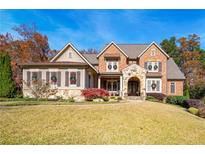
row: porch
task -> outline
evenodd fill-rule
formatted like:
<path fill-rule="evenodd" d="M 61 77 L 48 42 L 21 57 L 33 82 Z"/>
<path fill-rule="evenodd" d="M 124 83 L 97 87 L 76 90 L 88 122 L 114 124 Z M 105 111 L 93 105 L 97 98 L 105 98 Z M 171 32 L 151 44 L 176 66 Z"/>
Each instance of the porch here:
<path fill-rule="evenodd" d="M 113 74 L 107 73 L 103 73 L 105 74 L 100 74 L 98 77 L 98 88 L 107 90 L 111 96 L 121 96 L 122 98 L 122 90 L 123 86 L 122 75 L 121 73 L 114 73 L 116 74 L 112 73 Z"/>
<path fill-rule="evenodd" d="M 139 78 L 135 76 L 136 77 L 130 77 L 128 81 L 127 79 L 125 83 L 125 79 L 127 78 L 123 78 L 123 74 L 119 73 L 106 73 L 98 75 L 98 88 L 107 90 L 111 96 L 120 96 L 124 98 L 125 96 L 127 99 L 127 96 L 136 97 L 137 97 L 141 96 L 140 87 L 140 80 Z M 126 89 L 125 91 L 125 87 L 127 87 Z"/>

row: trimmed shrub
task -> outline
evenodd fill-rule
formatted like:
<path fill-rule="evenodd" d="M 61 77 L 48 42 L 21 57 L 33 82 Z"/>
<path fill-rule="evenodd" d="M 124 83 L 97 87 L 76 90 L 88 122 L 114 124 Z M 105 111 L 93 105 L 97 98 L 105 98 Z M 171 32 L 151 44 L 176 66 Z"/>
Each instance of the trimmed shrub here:
<path fill-rule="evenodd" d="M 147 96 L 146 99 L 146 100 L 151 101 L 158 101 L 155 97 L 151 96 Z"/>
<path fill-rule="evenodd" d="M 105 89 L 91 88 L 87 88 L 89 89 L 85 89 L 81 91 L 82 95 L 84 96 L 87 101 L 92 101 L 94 99 L 98 98 L 102 98 L 102 99 L 107 96 L 109 96 L 109 95 L 108 91 L 104 90 Z"/>
<path fill-rule="evenodd" d="M 107 97 L 103 97 L 103 99 L 105 102 L 109 101 L 109 97 L 105 96 Z"/>
<path fill-rule="evenodd" d="M 168 96 L 166 99 L 166 103 L 177 105 L 179 105 L 183 107 L 185 107 L 185 100 L 187 100 L 187 97 L 183 96 Z"/>
<path fill-rule="evenodd" d="M 199 109 L 192 107 L 191 106 L 188 110 L 189 113 L 190 111 L 190 113 L 195 115 L 199 115 Z"/>
<path fill-rule="evenodd" d="M 161 93 L 147 93 L 148 98 L 150 96 L 151 96 L 160 101 L 163 101 L 166 97 L 166 95 Z"/>
<path fill-rule="evenodd" d="M 197 109 L 205 107 L 205 105 L 198 99 L 189 99 L 184 102 L 184 107 L 188 108 L 191 107 L 197 108 Z"/>
<path fill-rule="evenodd" d="M 119 96 L 117 99 L 118 99 L 118 101 L 122 100 L 122 97 Z"/>
<path fill-rule="evenodd" d="M 75 102 L 74 98 L 73 97 L 69 97 L 68 100 L 70 102 Z"/>
<path fill-rule="evenodd" d="M 205 107 L 201 108 L 199 110 L 199 116 L 203 118 L 205 118 Z"/>

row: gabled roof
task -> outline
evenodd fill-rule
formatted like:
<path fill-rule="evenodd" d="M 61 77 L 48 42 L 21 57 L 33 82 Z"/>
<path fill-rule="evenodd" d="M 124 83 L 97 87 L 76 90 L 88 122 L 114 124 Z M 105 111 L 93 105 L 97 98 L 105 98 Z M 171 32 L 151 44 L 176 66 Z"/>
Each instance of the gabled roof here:
<path fill-rule="evenodd" d="M 167 79 L 170 80 L 168 79 L 173 80 L 171 79 L 175 80 L 173 79 L 179 79 L 184 80 L 185 78 L 184 74 L 183 74 L 172 58 L 169 58 L 167 62 Z"/>
<path fill-rule="evenodd" d="M 98 72 L 94 66 L 79 52 L 71 43 L 68 43 L 62 50 L 58 52 L 59 53 L 55 55 L 50 61 L 50 62 L 54 62 L 54 60 L 56 60 L 62 53 L 66 51 L 66 49 L 70 46 L 83 60 L 92 68 L 97 72 Z"/>
<path fill-rule="evenodd" d="M 113 45 L 119 49 L 127 58 L 129 56 L 116 44 L 112 41 L 112 42 L 105 47 L 97 56 L 97 58 L 109 47 L 112 45 Z"/>
<path fill-rule="evenodd" d="M 140 55 L 138 55 L 138 58 L 142 56 L 149 48 L 153 45 L 157 46 L 166 57 L 169 58 L 169 56 L 161 47 L 156 44 L 158 43 L 153 42 L 148 46 L 147 46 L 145 50 L 140 53 Z"/>

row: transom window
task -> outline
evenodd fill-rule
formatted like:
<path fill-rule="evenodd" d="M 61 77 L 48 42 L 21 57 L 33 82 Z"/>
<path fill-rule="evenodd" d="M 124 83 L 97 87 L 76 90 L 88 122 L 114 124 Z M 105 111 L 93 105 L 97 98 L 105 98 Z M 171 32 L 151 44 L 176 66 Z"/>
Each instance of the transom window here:
<path fill-rule="evenodd" d="M 69 79 L 70 85 L 76 85 L 77 83 L 76 72 L 70 72 L 70 81 Z"/>
<path fill-rule="evenodd" d="M 151 93 L 160 93 L 161 91 L 161 79 L 146 79 L 146 92 Z"/>
<path fill-rule="evenodd" d="M 171 82 L 171 86 L 170 84 L 171 88 L 169 89 L 171 89 L 171 93 L 175 93 L 175 82 Z"/>
<path fill-rule="evenodd" d="M 158 72 L 159 70 L 159 62 L 147 62 L 147 68 L 148 72 Z"/>
<path fill-rule="evenodd" d="M 118 70 L 118 61 L 117 60 L 115 61 L 107 61 L 107 71 L 112 72 L 117 72 Z"/>

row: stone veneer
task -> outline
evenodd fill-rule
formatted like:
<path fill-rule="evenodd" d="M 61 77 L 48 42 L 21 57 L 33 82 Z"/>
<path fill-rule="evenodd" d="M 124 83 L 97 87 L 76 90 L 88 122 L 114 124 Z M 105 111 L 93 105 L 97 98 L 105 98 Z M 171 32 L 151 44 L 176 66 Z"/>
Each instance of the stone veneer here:
<path fill-rule="evenodd" d="M 146 72 L 147 72 L 144 68 L 139 66 L 140 65 L 134 64 L 132 64 L 130 65 L 124 69 L 122 70 L 123 76 L 123 86 L 122 93 L 123 97 L 126 96 L 127 96 L 128 88 L 128 82 L 130 78 L 135 77 L 139 79 L 140 83 L 140 95 L 142 99 L 145 99 L 146 95 L 146 88 L 145 90 L 146 83 L 145 85 L 146 77 Z"/>

